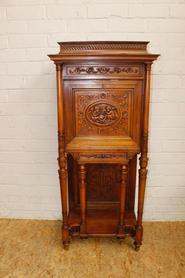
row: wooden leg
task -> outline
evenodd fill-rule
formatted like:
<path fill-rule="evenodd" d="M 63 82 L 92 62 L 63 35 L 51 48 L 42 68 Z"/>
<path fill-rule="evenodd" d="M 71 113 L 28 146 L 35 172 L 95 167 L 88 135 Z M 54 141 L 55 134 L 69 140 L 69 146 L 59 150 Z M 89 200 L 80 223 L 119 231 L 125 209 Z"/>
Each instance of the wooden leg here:
<path fill-rule="evenodd" d="M 148 119 L 149 113 L 150 92 L 150 81 L 151 67 L 151 63 L 147 61 L 146 66 L 146 77 L 145 92 L 144 105 L 143 116 L 144 114 L 143 121 L 143 131 L 141 143 L 141 154 L 140 161 L 139 178 L 139 182 L 138 203 L 138 211 L 137 218 L 136 233 L 135 242 L 134 242 L 136 251 L 137 250 L 139 250 L 141 243 L 142 245 L 143 232 L 142 219 L 144 203 L 145 188 L 146 184 L 147 172 L 148 156 L 147 158 L 148 148 L 148 125 L 149 117 Z"/>
<path fill-rule="evenodd" d="M 128 172 L 128 167 L 127 165 L 123 165 L 121 170 L 122 172 L 122 178 L 120 188 L 120 207 L 119 222 L 118 233 L 117 237 L 121 239 L 123 239 L 125 236 L 125 211 L 126 193 L 127 180 Z"/>
<path fill-rule="evenodd" d="M 63 140 L 62 136 L 59 136 L 59 160 L 58 158 L 59 164 L 59 168 L 58 173 L 59 171 L 60 187 L 61 192 L 62 208 L 63 221 L 62 230 L 62 238 L 64 249 L 68 249 L 70 241 L 69 238 L 68 216 L 68 204 L 67 206 L 68 201 L 68 197 L 67 180 L 67 159 L 66 155 L 64 151 L 63 145 L 61 140 Z"/>
<path fill-rule="evenodd" d="M 86 225 L 86 174 L 85 165 L 79 165 L 79 169 L 80 185 L 80 198 L 81 216 L 81 220 L 80 233 L 80 237 L 83 238 L 87 238 Z"/>
<path fill-rule="evenodd" d="M 139 179 L 139 183 L 138 202 L 138 211 L 137 218 L 136 233 L 134 245 L 135 245 L 135 250 L 138 251 L 142 243 L 143 233 L 142 219 L 144 203 L 145 188 L 146 184 L 147 172 L 147 161 L 148 161 L 146 153 L 142 154 L 141 155 L 140 160 Z"/>

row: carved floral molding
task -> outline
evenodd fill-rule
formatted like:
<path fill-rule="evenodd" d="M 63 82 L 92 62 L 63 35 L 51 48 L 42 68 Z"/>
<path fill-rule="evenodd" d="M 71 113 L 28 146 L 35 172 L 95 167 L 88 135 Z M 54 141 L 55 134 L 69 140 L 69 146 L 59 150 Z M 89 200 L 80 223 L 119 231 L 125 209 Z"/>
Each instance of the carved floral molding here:
<path fill-rule="evenodd" d="M 131 75 L 129 74 L 137 75 L 140 73 L 140 69 L 139 66 L 100 66 L 68 66 L 67 69 L 67 74 L 70 75 L 75 75 L 96 74 L 94 75 L 103 74 L 120 74 Z"/>

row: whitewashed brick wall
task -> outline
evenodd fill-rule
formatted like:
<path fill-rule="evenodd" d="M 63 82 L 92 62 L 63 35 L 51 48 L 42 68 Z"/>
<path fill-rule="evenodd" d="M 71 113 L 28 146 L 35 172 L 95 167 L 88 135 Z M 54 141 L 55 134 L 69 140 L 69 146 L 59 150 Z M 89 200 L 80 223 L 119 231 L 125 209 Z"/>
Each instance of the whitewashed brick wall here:
<path fill-rule="evenodd" d="M 148 184 L 146 191 L 145 220 L 180 220 L 185 219 L 185 0 L 62 0 L 0 0 L 0 143 L 0 217 L 20 218 L 57 219 L 61 217 L 59 190 L 56 159 L 57 155 L 57 136 L 55 68 L 46 55 L 58 51 L 57 41 L 76 40 L 146 40 L 151 42 L 149 50 L 162 55 L 153 66 L 150 130 L 149 158 L 150 156 Z"/>

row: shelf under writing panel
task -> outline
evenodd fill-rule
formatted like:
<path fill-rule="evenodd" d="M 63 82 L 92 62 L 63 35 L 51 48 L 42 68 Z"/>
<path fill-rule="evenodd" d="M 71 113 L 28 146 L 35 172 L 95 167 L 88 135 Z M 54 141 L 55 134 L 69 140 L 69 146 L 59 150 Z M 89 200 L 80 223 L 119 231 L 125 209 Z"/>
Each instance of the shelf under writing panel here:
<path fill-rule="evenodd" d="M 118 227 L 119 221 L 119 211 L 116 209 L 88 209 L 87 212 L 86 216 L 86 220 L 87 234 L 93 236 L 112 236 L 117 234 Z M 74 235 L 78 234 L 79 229 L 81 221 L 80 212 L 80 210 L 76 209 L 74 209 L 70 211 L 68 220 L 69 226 L 71 230 Z M 125 217 L 125 225 L 126 233 L 133 233 L 135 229 L 136 222 L 136 218 L 134 213 L 132 212 L 126 212 Z"/>

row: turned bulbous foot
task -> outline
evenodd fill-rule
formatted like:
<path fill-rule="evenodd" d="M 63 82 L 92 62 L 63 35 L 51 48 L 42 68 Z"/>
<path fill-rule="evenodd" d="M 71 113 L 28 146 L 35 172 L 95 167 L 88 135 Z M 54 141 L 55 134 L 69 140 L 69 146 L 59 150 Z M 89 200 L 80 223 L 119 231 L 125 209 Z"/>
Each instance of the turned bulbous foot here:
<path fill-rule="evenodd" d="M 68 240 L 67 242 L 63 242 L 63 246 L 64 250 L 69 250 L 69 248 L 70 242 Z"/>
<path fill-rule="evenodd" d="M 134 243 L 134 247 L 135 251 L 139 251 L 140 250 L 141 242 L 135 241 Z"/>

